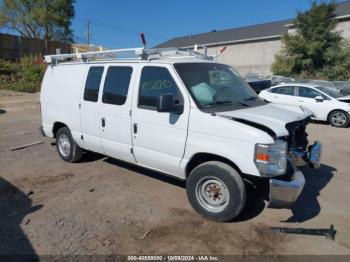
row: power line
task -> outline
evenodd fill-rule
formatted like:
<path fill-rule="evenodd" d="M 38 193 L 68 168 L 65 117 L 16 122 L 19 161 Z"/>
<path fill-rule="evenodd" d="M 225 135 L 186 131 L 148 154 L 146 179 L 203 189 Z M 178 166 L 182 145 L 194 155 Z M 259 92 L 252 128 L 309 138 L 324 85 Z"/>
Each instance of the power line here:
<path fill-rule="evenodd" d="M 108 28 L 115 31 L 122 32 L 132 35 L 137 35 L 141 32 L 133 29 L 129 29 L 124 27 L 119 26 L 106 23 L 102 21 L 94 19 L 90 19 L 82 17 L 75 17 L 75 19 L 77 19 L 86 22 L 84 21 L 89 21 L 89 22 L 94 24 L 97 26 L 102 26 L 106 28 Z M 147 36 L 151 38 L 163 41 L 169 39 L 166 37 L 147 33 Z"/>

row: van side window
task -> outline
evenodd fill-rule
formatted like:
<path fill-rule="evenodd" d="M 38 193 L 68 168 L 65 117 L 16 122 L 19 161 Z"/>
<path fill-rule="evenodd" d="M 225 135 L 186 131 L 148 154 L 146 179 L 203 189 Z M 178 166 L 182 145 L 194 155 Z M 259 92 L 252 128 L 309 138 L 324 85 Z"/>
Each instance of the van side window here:
<path fill-rule="evenodd" d="M 103 93 L 102 102 L 107 104 L 122 105 L 124 104 L 127 98 L 128 88 L 129 90 L 129 85 L 132 73 L 132 67 L 109 67 L 107 73 L 104 85 L 104 89 Z"/>
<path fill-rule="evenodd" d="M 104 67 L 90 67 L 87 78 L 85 86 L 84 96 L 84 100 L 93 102 L 97 102 L 98 98 L 99 89 L 102 76 L 104 69 Z"/>
<path fill-rule="evenodd" d="M 180 92 L 174 80 L 167 69 L 162 67 L 144 67 L 142 71 L 140 83 L 139 92 L 138 107 L 145 107 L 151 109 L 156 109 L 158 104 L 159 99 L 162 94 L 173 94 L 176 103 L 178 103 L 183 100 Z"/>

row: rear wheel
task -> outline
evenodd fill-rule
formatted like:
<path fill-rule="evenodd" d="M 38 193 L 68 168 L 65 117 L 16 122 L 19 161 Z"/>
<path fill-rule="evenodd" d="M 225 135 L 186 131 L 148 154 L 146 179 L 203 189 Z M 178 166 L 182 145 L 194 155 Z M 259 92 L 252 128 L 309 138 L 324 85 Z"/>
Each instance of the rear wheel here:
<path fill-rule="evenodd" d="M 56 144 L 57 150 L 62 160 L 66 162 L 71 162 L 69 163 L 77 162 L 81 159 L 83 154 L 83 150 L 75 143 L 72 137 L 70 130 L 66 127 L 62 127 L 57 131 L 56 138 Z"/>
<path fill-rule="evenodd" d="M 221 162 L 214 161 L 210 161 L 197 166 L 189 175 L 186 185 L 188 198 L 193 208 L 202 216 L 209 219 L 223 222 L 232 220 L 239 215 L 245 205 L 246 197 L 246 189 L 243 180 L 237 171 L 229 165 Z"/>
<path fill-rule="evenodd" d="M 329 116 L 329 123 L 333 126 L 341 128 L 347 127 L 349 125 L 350 119 L 349 114 L 345 112 L 340 110 L 335 110 L 337 111 L 333 111 Z"/>

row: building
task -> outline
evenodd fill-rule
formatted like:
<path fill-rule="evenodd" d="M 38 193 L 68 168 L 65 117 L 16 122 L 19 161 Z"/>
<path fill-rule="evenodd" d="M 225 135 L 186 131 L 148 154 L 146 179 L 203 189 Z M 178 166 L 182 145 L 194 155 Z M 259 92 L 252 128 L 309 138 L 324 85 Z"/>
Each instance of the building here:
<path fill-rule="evenodd" d="M 285 20 L 255 25 L 218 31 L 215 30 L 211 32 L 174 38 L 157 46 L 158 48 L 167 47 L 179 47 L 192 48 L 196 45 L 205 45 L 208 49 L 208 55 L 216 55 L 224 46 L 228 46 L 225 52 L 219 57 L 217 61 L 234 66 L 240 73 L 244 75 L 250 72 L 266 75 L 271 75 L 271 66 L 274 61 L 274 55 L 282 48 L 281 38 L 283 34 L 295 31 L 293 27 L 293 18 Z M 344 38 L 350 40 L 350 1 L 345 1 L 338 4 L 336 12 L 337 26 L 336 30 L 341 31 Z"/>

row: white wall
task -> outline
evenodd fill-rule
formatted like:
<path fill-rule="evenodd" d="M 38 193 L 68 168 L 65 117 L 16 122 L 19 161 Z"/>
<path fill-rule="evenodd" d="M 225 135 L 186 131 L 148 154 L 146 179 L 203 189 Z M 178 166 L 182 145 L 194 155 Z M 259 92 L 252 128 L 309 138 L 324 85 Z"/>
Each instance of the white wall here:
<path fill-rule="evenodd" d="M 280 50 L 282 45 L 280 40 L 272 40 L 268 41 L 264 41 L 249 43 L 243 43 L 239 44 L 229 45 L 223 54 L 217 58 L 217 62 L 228 64 L 234 67 L 243 75 L 249 72 L 252 72 L 260 74 L 267 75 L 271 74 L 270 67 L 274 60 L 274 54 Z M 222 48 L 222 46 L 218 47 L 212 47 L 208 48 L 208 54 L 213 55 L 217 54 Z"/>
<path fill-rule="evenodd" d="M 350 21 L 343 21 L 338 23 L 336 29 L 337 31 L 341 31 L 342 33 L 342 35 L 345 39 L 350 40 Z"/>
<path fill-rule="evenodd" d="M 271 66 L 274 61 L 274 55 L 281 49 L 282 45 L 281 40 L 267 40 L 263 41 L 247 43 L 240 43 L 228 45 L 225 51 L 217 60 L 218 62 L 228 64 L 236 68 L 243 76 L 248 73 L 251 72 L 267 76 L 272 74 L 271 70 Z M 341 31 L 344 38 L 350 41 L 350 21 L 343 21 L 338 23 L 336 30 Z M 208 47 L 208 55 L 214 55 L 218 53 L 224 46 L 220 46 L 218 47 Z M 287 31 L 290 33 L 295 33 L 295 30 L 292 28 Z"/>

